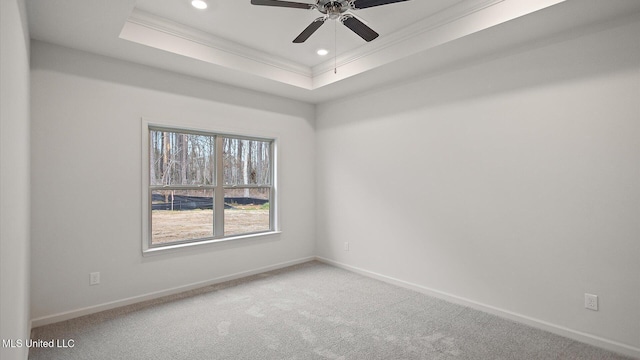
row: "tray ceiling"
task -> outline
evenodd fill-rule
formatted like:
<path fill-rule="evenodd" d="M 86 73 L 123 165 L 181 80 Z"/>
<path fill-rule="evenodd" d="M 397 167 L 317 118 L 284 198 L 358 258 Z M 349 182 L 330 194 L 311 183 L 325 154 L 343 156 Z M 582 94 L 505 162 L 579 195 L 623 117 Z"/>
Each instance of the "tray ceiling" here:
<path fill-rule="evenodd" d="M 340 24 L 327 23 L 303 44 L 293 44 L 292 40 L 319 15 L 317 11 L 251 5 L 249 0 L 207 0 L 209 7 L 205 10 L 194 9 L 188 0 L 68 0 L 64 1 L 28 0 L 27 4 L 30 34 L 35 39 L 217 81 L 309 102 L 317 103 L 347 96 L 395 81 L 426 73 L 466 59 L 477 58 L 503 49 L 591 23 L 605 21 L 640 11 L 640 2 L 633 0 L 592 1 L 572 0 L 415 0 L 355 11 L 355 15 L 380 34 L 380 38 L 368 43 Z M 330 51 L 325 57 L 315 54 L 320 47 Z"/>

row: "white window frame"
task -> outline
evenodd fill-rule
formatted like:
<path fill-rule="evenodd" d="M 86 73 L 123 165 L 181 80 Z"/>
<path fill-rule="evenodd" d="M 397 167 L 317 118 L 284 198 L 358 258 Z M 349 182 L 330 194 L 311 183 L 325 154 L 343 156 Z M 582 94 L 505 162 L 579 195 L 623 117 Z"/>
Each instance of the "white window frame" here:
<path fill-rule="evenodd" d="M 220 131 L 204 124 L 181 124 L 157 122 L 142 118 L 141 123 L 142 165 L 142 253 L 146 256 L 191 247 L 243 239 L 258 238 L 280 234 L 279 223 L 279 209 L 277 195 L 278 136 L 266 136 L 258 134 L 252 134 L 226 129 Z M 172 242 L 160 245 L 151 245 L 151 196 L 152 187 L 150 183 L 150 156 L 149 152 L 150 142 L 150 129 L 163 130 L 182 133 L 191 133 L 215 136 L 215 175 L 216 183 L 212 186 L 206 186 L 214 189 L 214 210 L 213 237 Z M 235 186 L 224 186 L 223 173 L 220 169 L 223 163 L 223 141 L 219 141 L 225 137 L 250 140 L 269 141 L 271 145 L 271 187 L 269 203 L 270 211 L 270 230 L 228 236 L 224 236 L 224 188 L 259 188 L 264 186 L 245 185 Z"/>

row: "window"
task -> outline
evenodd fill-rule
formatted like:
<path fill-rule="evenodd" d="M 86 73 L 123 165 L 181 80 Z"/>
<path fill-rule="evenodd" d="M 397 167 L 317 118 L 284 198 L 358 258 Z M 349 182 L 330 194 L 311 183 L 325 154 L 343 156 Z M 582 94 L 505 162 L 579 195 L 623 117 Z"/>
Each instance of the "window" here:
<path fill-rule="evenodd" d="M 146 198 L 145 220 L 146 226 L 144 250 L 183 244 L 221 240 L 244 235 L 271 232 L 275 230 L 273 213 L 275 196 L 274 177 L 274 140 L 206 132 L 162 127 L 146 124 L 146 153 L 147 171 L 143 172 Z"/>
<path fill-rule="evenodd" d="M 263 140 L 254 140 L 238 138 L 223 137 L 223 146 L 224 196 L 225 201 L 224 212 L 224 235 L 235 235 L 240 234 L 271 230 L 270 212 L 271 198 L 271 143 Z"/>

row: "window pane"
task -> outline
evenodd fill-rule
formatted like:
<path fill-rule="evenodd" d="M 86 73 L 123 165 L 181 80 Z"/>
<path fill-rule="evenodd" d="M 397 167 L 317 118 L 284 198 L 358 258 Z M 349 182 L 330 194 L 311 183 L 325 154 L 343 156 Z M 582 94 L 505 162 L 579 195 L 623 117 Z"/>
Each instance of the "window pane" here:
<path fill-rule="evenodd" d="M 214 136 L 190 134 L 156 130 L 150 130 L 150 185 L 214 185 L 214 167 L 215 155 Z"/>
<path fill-rule="evenodd" d="M 253 140 L 230 138 L 224 138 L 223 143 L 224 181 L 224 185 L 271 185 L 271 142 L 267 141 Z"/>
<path fill-rule="evenodd" d="M 225 189 L 224 232 L 225 236 L 267 231 L 271 230 L 270 223 L 270 188 L 235 188 L 233 189 Z"/>
<path fill-rule="evenodd" d="M 213 190 L 209 189 L 201 190 L 158 190 L 152 192 L 152 245 L 172 242 L 213 237 Z"/>

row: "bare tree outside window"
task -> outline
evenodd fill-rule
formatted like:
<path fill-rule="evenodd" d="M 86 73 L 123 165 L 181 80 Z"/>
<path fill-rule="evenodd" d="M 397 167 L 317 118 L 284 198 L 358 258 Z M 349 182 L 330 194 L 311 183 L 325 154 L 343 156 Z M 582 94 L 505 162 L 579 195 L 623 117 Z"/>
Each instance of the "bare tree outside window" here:
<path fill-rule="evenodd" d="M 269 230 L 270 226 L 271 168 L 271 142 L 260 140 L 255 140 L 232 138 L 224 138 L 223 154 L 225 205 L 224 217 L 225 235 L 232 235 Z"/>
<path fill-rule="evenodd" d="M 271 206 L 273 194 L 272 157 L 273 141 L 178 130 L 149 127 L 149 178 L 151 247 L 183 242 L 191 242 L 273 230 Z M 216 184 L 216 175 L 220 173 L 221 184 Z M 224 204 L 216 205 L 216 199 L 224 199 Z M 223 225 L 221 229 L 215 229 L 215 223 Z M 215 221 L 216 217 L 222 217 L 223 221 Z M 223 196 L 216 196 L 216 192 L 222 192 Z M 215 208 L 224 209 L 217 214 Z"/>

